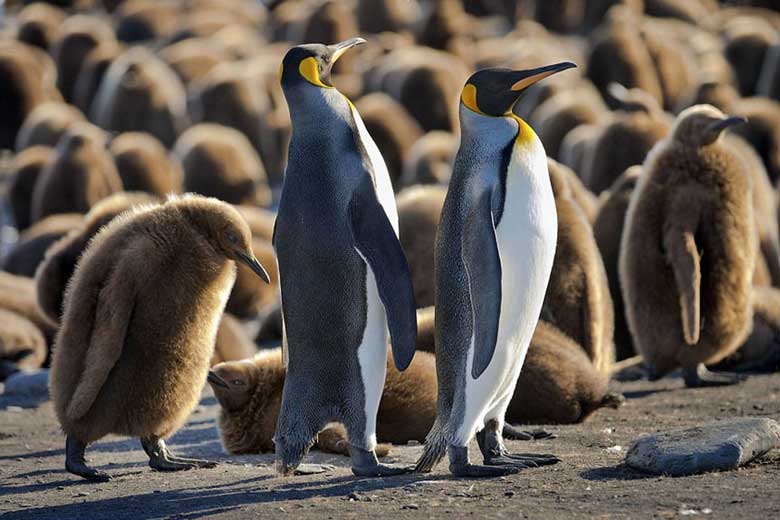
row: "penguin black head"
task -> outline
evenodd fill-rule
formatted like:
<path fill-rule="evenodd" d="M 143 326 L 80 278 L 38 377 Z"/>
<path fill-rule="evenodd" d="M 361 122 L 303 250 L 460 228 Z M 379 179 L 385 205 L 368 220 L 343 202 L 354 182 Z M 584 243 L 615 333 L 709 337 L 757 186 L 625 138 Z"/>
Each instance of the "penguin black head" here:
<path fill-rule="evenodd" d="M 282 87 L 290 87 L 302 84 L 310 84 L 322 88 L 334 88 L 327 81 L 333 64 L 349 49 L 367 42 L 362 38 L 357 37 L 333 45 L 315 44 L 306 44 L 297 46 L 290 49 L 283 59 L 279 74 Z"/>
<path fill-rule="evenodd" d="M 745 118 L 737 116 L 728 116 L 712 105 L 695 105 L 683 111 L 678 117 L 672 133 L 673 139 L 689 146 L 705 146 L 715 142 L 726 129 L 732 126 L 746 122 Z"/>
<path fill-rule="evenodd" d="M 525 89 L 537 82 L 551 75 L 577 66 L 572 62 L 563 62 L 533 69 L 515 71 L 510 69 L 500 68 L 492 68 L 479 70 L 472 75 L 464 86 L 461 97 L 461 103 L 472 111 L 482 115 L 494 117 L 502 117 L 509 116 L 513 106 Z"/>

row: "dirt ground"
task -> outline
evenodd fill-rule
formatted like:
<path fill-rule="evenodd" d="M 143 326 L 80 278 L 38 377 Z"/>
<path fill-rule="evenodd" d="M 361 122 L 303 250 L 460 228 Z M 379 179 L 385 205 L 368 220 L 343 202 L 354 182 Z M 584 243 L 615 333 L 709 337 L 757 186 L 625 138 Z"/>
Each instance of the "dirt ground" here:
<path fill-rule="evenodd" d="M 93 485 L 67 474 L 63 468 L 63 440 L 49 402 L 25 409 L 0 397 L 0 516 L 4 519 L 122 519 L 291 517 L 300 518 L 472 517 L 511 518 L 639 518 L 689 516 L 709 516 L 713 518 L 780 518 L 780 449 L 737 471 L 678 478 L 647 476 L 620 465 L 631 441 L 643 434 L 725 418 L 748 416 L 780 417 L 780 374 L 753 377 L 738 387 L 691 390 L 683 389 L 680 378 L 614 384 L 628 399 L 621 410 L 602 410 L 582 425 L 548 427 L 558 435 L 552 440 L 507 443 L 514 451 L 556 453 L 563 461 L 555 466 L 533 469 L 505 478 L 479 481 L 451 479 L 443 462 L 432 474 L 379 479 L 353 478 L 343 457 L 312 453 L 309 459 L 338 465 L 334 472 L 316 476 L 281 478 L 274 475 L 272 455 L 236 457 L 223 454 L 215 424 L 217 404 L 208 392 L 186 427 L 169 442 L 178 454 L 221 460 L 218 468 L 171 474 L 151 472 L 137 440 L 109 437 L 91 447 L 88 456 L 93 464 L 114 476 L 109 483 Z M 390 461 L 412 463 L 421 451 L 420 445 L 393 448 Z"/>

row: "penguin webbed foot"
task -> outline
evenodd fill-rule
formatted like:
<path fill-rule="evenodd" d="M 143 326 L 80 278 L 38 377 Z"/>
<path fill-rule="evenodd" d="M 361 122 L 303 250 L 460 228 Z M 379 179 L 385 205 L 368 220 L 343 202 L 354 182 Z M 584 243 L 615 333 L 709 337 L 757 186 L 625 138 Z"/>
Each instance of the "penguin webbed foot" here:
<path fill-rule="evenodd" d="M 142 447 L 149 457 L 149 466 L 156 471 L 179 471 L 200 468 L 212 468 L 217 466 L 217 463 L 209 461 L 175 456 L 168 449 L 164 440 L 157 438 L 141 439 Z"/>
<path fill-rule="evenodd" d="M 85 456 L 86 444 L 69 436 L 66 439 L 66 458 L 65 467 L 67 471 L 71 473 L 93 482 L 107 482 L 112 478 L 107 474 L 90 467 L 86 463 Z"/>
<path fill-rule="evenodd" d="M 396 476 L 413 472 L 415 466 L 398 466 L 379 463 L 375 451 L 371 450 L 365 450 L 356 446 L 350 445 L 350 453 L 353 475 L 361 477 L 379 477 Z"/>
<path fill-rule="evenodd" d="M 502 436 L 498 430 L 496 421 L 490 421 L 483 430 L 476 434 L 479 447 L 483 455 L 484 464 L 490 466 L 515 466 L 521 469 L 555 464 L 561 461 L 559 458 L 551 454 L 510 453 L 504 445 Z"/>
<path fill-rule="evenodd" d="M 497 465 L 491 466 L 482 466 L 469 463 L 468 451 L 468 447 L 451 446 L 449 448 L 450 463 L 448 468 L 453 476 L 461 478 L 493 478 L 518 473 L 522 468 L 517 465 L 507 465 L 501 466 Z"/>
<path fill-rule="evenodd" d="M 547 439 L 552 439 L 556 438 L 556 434 L 540 429 L 530 431 L 522 430 L 518 427 L 508 424 L 504 424 L 502 430 L 502 434 L 505 439 L 525 441 Z"/>
<path fill-rule="evenodd" d="M 729 372 L 713 372 L 707 369 L 704 364 L 699 364 L 694 367 L 685 367 L 683 370 L 683 377 L 687 388 L 697 388 L 721 386 L 725 386 L 737 384 L 747 379 L 746 375 Z"/>

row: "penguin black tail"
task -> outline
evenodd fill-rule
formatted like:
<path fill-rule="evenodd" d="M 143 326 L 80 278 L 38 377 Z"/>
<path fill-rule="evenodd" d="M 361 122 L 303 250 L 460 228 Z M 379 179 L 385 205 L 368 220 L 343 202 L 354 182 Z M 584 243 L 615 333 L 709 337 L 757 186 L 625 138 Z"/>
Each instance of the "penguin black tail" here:
<path fill-rule="evenodd" d="M 447 438 L 439 422 L 437 421 L 427 436 L 424 450 L 415 467 L 415 472 L 426 473 L 431 471 L 441 460 L 445 455 L 448 443 Z"/>

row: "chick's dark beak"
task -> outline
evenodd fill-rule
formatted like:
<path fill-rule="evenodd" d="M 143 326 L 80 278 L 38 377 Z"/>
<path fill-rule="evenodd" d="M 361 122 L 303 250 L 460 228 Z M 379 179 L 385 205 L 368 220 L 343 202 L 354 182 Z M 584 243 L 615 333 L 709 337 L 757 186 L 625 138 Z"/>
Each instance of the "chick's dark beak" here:
<path fill-rule="evenodd" d="M 715 122 L 709 126 L 709 131 L 717 135 L 728 128 L 737 125 L 747 123 L 747 119 L 743 117 L 737 116 L 731 116 Z"/>
<path fill-rule="evenodd" d="M 242 251 L 236 251 L 237 258 L 247 265 L 262 279 L 266 282 L 270 284 L 270 278 L 266 271 L 259 261 L 253 256 L 246 253 Z"/>
<path fill-rule="evenodd" d="M 223 388 L 229 388 L 228 383 L 212 370 L 209 370 L 207 380 L 210 384 Z"/>

